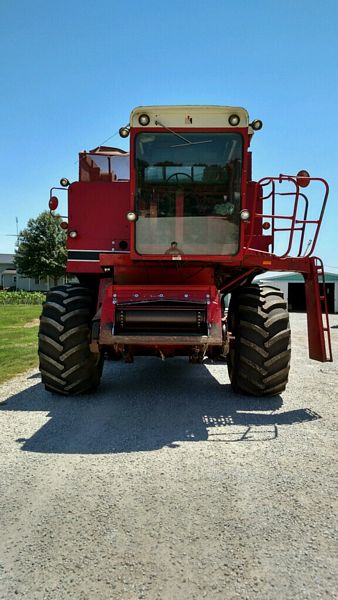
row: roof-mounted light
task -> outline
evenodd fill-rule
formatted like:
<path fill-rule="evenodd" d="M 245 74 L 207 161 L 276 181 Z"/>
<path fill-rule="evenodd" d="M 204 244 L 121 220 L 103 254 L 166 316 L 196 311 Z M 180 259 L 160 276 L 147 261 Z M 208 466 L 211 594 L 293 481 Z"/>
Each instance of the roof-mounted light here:
<path fill-rule="evenodd" d="M 235 126 L 239 125 L 240 121 L 240 119 L 239 115 L 235 114 L 231 114 L 228 119 L 228 121 L 231 126 Z"/>
<path fill-rule="evenodd" d="M 147 126 L 149 124 L 150 120 L 150 118 L 148 114 L 144 113 L 140 115 L 138 119 L 140 125 L 143 126 Z"/>
<path fill-rule="evenodd" d="M 68 187 L 70 184 L 69 180 L 66 178 L 61 178 L 60 183 L 61 186 L 64 187 Z"/>
<path fill-rule="evenodd" d="M 257 119 L 251 122 L 250 126 L 254 131 L 258 131 L 258 130 L 262 129 L 263 125 L 263 122 L 261 120 Z"/>
<path fill-rule="evenodd" d="M 127 138 L 129 136 L 130 130 L 128 127 L 122 127 L 119 129 L 119 133 L 120 137 L 125 138 Z"/>

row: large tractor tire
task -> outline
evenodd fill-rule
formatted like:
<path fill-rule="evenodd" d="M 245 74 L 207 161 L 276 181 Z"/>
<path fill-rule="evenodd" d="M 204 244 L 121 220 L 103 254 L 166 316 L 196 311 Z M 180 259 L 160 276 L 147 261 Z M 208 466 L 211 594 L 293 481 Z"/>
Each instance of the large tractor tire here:
<path fill-rule="evenodd" d="M 252 284 L 235 291 L 232 295 L 229 307 L 228 328 L 234 338 L 230 340 L 230 350 L 228 356 L 228 372 L 233 389 L 237 392 L 258 396 L 273 396 L 285 390 L 288 378 L 291 351 L 289 317 L 286 304 L 282 292 L 277 288 Z"/>
<path fill-rule="evenodd" d="M 92 353 L 89 346 L 90 338 L 90 325 L 93 312 L 93 298 L 89 289 L 79 285 L 67 285 L 56 287 L 49 292 L 40 318 L 39 341 L 39 354 L 41 377 L 46 389 L 63 395 L 78 394 L 94 389 L 99 385 L 102 370 L 102 359 L 100 355 Z"/>

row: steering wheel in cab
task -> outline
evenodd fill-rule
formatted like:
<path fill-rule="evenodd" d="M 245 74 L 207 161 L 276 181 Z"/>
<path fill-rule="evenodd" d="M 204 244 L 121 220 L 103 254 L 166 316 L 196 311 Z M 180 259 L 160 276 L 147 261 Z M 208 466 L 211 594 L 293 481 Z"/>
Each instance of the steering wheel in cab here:
<path fill-rule="evenodd" d="M 180 181 L 179 176 L 183 176 L 188 178 L 191 181 L 193 181 L 193 177 L 190 175 L 186 173 L 182 172 L 172 173 L 166 180 L 166 183 L 168 183 L 171 179 L 176 178 L 176 183 L 180 183 Z"/>

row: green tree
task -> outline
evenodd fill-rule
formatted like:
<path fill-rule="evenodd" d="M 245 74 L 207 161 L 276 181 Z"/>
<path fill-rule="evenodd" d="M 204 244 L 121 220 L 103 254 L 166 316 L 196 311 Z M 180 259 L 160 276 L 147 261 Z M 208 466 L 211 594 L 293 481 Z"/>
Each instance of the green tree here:
<path fill-rule="evenodd" d="M 57 279 L 65 274 L 67 256 L 66 245 L 67 233 L 60 227 L 61 217 L 58 215 L 54 215 L 47 211 L 43 211 L 37 218 L 28 220 L 27 226 L 20 234 L 17 247 L 15 253 L 14 263 L 19 273 L 27 277 L 38 278 L 44 278 L 51 277 L 56 285 Z"/>

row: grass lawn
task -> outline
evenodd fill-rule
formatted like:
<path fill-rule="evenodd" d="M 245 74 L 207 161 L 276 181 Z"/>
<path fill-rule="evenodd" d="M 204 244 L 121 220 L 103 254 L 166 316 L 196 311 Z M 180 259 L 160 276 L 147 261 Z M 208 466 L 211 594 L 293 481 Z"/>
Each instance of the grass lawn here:
<path fill-rule="evenodd" d="M 42 310 L 42 305 L 0 305 L 0 384 L 14 376 L 38 365 L 37 347 L 38 343 L 37 335 L 38 331 L 38 320 Z"/>

